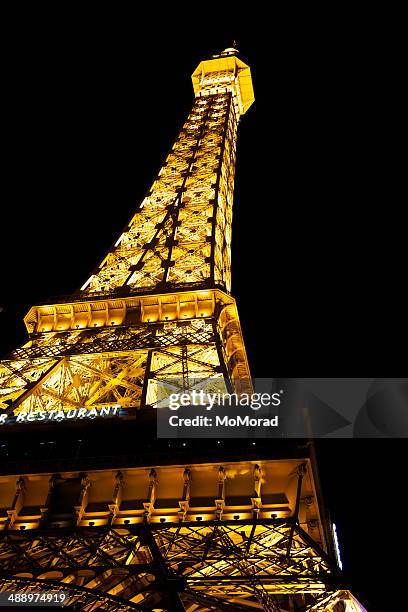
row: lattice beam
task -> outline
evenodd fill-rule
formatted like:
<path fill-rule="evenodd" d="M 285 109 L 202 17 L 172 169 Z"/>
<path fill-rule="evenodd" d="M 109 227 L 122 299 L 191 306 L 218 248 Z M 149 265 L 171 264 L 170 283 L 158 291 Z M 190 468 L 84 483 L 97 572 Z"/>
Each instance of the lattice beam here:
<path fill-rule="evenodd" d="M 207 521 L 203 523 L 146 524 L 115 528 L 42 529 L 25 531 L 3 531 L 0 536 L 0 560 L 4 579 L 8 585 L 21 574 L 32 576 L 32 581 L 57 579 L 61 585 L 78 586 L 124 597 L 144 606 L 143 598 L 156 598 L 172 584 L 174 592 L 185 591 L 190 599 L 197 595 L 198 603 L 206 597 L 225 604 L 227 610 L 229 601 L 239 598 L 242 609 L 253 609 L 254 603 L 262 604 L 264 609 L 277 610 L 276 596 L 324 593 L 335 586 L 337 574 L 327 557 L 300 527 L 296 526 L 290 559 L 286 555 L 286 545 L 291 532 L 292 522 L 288 521 Z M 256 529 L 248 548 L 248 538 L 254 525 Z"/>

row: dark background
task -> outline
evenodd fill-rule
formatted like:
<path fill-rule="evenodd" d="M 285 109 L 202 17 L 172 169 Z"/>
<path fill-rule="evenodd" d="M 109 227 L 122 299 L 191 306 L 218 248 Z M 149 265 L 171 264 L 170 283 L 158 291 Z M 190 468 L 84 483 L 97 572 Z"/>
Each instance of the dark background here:
<path fill-rule="evenodd" d="M 398 52 L 398 40 L 383 40 L 389 24 L 371 21 L 372 15 L 327 17 L 323 28 L 315 15 L 277 15 L 269 24 L 261 14 L 233 25 L 230 18 L 220 22 L 218 8 L 206 7 L 203 32 L 197 29 L 198 17 L 188 24 L 168 21 L 157 4 L 155 15 L 142 17 L 102 12 L 56 15 L 50 13 L 12 16 L 6 27 L 9 38 L 3 58 L 3 124 L 5 129 L 1 219 L 0 349 L 3 355 L 25 338 L 22 318 L 31 304 L 53 295 L 66 294 L 80 287 L 118 235 L 147 190 L 183 122 L 192 100 L 190 75 L 200 60 L 237 41 L 242 56 L 252 67 L 256 101 L 240 125 L 233 235 L 233 292 L 237 300 L 253 376 L 281 377 L 316 376 L 405 376 L 397 348 L 406 347 L 405 230 L 397 181 L 402 164 L 396 150 L 398 138 L 394 109 L 399 103 L 398 80 L 393 74 L 391 57 Z M 391 536 L 390 520 L 402 514 L 398 496 L 405 478 L 403 467 L 405 440 L 327 440 L 318 442 L 323 486 L 340 539 L 344 564 L 356 593 L 369 610 L 389 610 L 393 600 L 394 558 L 398 536 Z M 168 28 L 158 31 L 157 19 Z"/>

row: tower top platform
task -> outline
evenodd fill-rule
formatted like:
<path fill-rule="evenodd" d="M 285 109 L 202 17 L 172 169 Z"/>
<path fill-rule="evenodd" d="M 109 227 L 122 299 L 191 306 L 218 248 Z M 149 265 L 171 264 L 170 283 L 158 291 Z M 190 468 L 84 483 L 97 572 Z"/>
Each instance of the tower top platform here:
<path fill-rule="evenodd" d="M 192 75 L 193 88 L 196 96 L 212 95 L 224 91 L 232 91 L 235 96 L 238 108 L 241 115 L 245 113 L 255 100 L 250 67 L 237 57 L 238 51 L 232 47 L 226 49 L 219 54 L 212 57 L 212 59 L 201 61 Z"/>

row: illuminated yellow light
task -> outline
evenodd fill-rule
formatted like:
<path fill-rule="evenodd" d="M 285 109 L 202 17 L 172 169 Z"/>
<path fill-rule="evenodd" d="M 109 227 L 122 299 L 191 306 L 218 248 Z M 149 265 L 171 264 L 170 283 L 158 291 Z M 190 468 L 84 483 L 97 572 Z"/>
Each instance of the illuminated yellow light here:
<path fill-rule="evenodd" d="M 38 522 L 27 522 L 25 523 L 16 523 L 14 524 L 14 528 L 17 530 L 21 530 L 23 531 L 29 529 L 34 529 L 38 528 Z"/>
<path fill-rule="evenodd" d="M 233 176 L 238 115 L 244 113 L 254 100 L 249 67 L 234 56 L 235 50 L 228 49 L 216 59 L 201 63 L 193 75 L 194 89 L 197 96 L 215 96 L 210 101 L 197 98 L 192 113 L 146 198 L 134 216 L 128 230 L 117 239 L 115 247 L 101 262 L 98 272 L 90 277 L 81 288 L 84 299 L 30 311 L 25 320 L 28 329 L 32 332 L 43 315 L 48 325 L 42 327 L 43 331 L 52 330 L 61 319 L 70 321 L 57 329 L 103 327 L 86 338 L 85 352 L 81 354 L 82 333 L 54 334 L 41 341 L 47 357 L 33 361 L 21 358 L 13 362 L 14 375 L 10 376 L 10 368 L 0 366 L 0 382 L 12 380 L 4 392 L 0 384 L 0 402 L 24 398 L 14 412 L 58 409 L 68 411 L 79 403 L 97 408 L 106 405 L 107 398 L 114 398 L 117 406 L 136 410 L 143 406 L 141 399 L 147 381 L 147 404 L 155 405 L 161 399 L 156 382 L 161 373 L 178 376 L 182 369 L 204 379 L 224 366 L 235 389 L 247 392 L 250 378 L 235 302 L 229 294 L 231 282 L 230 259 L 231 209 L 233 197 Z M 120 330 L 110 330 L 109 326 L 133 320 L 122 336 L 148 333 L 152 327 L 144 322 L 169 321 L 190 317 L 192 322 L 157 326 L 157 338 L 164 341 L 167 350 L 160 350 L 154 342 L 145 350 L 137 343 L 121 348 L 114 342 Z M 154 508 L 147 521 L 166 523 L 161 531 L 178 531 L 179 513 L 158 517 Z M 136 518 L 114 517 L 115 531 L 128 535 L 132 530 L 117 526 L 145 522 L 139 502 Z M 181 192 L 184 205 L 177 213 L 177 226 L 164 228 L 170 207 Z M 215 340 L 207 340 L 208 325 L 198 319 L 212 317 L 223 343 L 222 351 L 218 351 Z M 201 574 L 225 573 L 226 558 L 198 570 Z M 215 519 L 216 511 L 206 508 L 211 514 L 191 514 L 186 503 L 185 512 L 189 522 Z M 103 339 L 105 352 L 91 354 L 92 336 Z M 253 515 L 242 505 L 241 513 L 224 515 L 228 521 L 249 518 Z M 79 523 L 84 526 L 107 525 L 108 519 L 89 519 L 85 509 L 85 519 Z M 73 357 L 60 358 L 59 348 L 63 343 L 76 349 Z M 250 532 L 251 527 L 242 524 L 234 528 L 237 539 Z M 192 524 L 192 531 L 209 533 L 210 526 Z M 126 285 L 131 289 L 122 300 L 115 291 Z M 317 581 L 311 588 L 323 593 L 326 585 Z M 196 334 L 193 340 L 179 342 L 179 335 Z M 280 586 L 267 584 L 264 591 L 279 592 Z M 203 138 L 204 116 L 211 128 Z M 38 527 L 38 523 L 20 525 L 21 529 Z M 106 498 L 111 500 L 113 487 L 110 482 Z M 178 244 L 168 239 L 172 228 Z M 219 390 L 225 389 L 225 379 L 220 377 Z M 223 290 L 202 290 L 216 284 Z M 122 587 L 118 585 L 109 592 L 119 594 Z M 102 585 L 98 576 L 92 589 Z M 215 492 L 217 483 L 214 477 L 211 490 Z M 313 551 L 313 547 L 307 543 L 307 555 Z M 145 604 L 143 588 L 139 600 Z M 283 583 L 289 594 L 292 585 Z M 132 557 L 128 556 L 124 564 L 130 564 Z M 110 549 L 113 561 L 116 549 Z M 135 545 L 134 558 L 139 554 Z M 276 533 L 280 525 L 273 524 Z"/>
<path fill-rule="evenodd" d="M 83 300 L 33 307 L 24 320 L 29 331 L 67 331 L 64 335 L 57 333 L 25 348 L 32 355 L 15 363 L 14 374 L 0 364 L 0 405 L 8 405 L 19 397 L 25 398 L 14 408 L 14 417 L 23 412 L 63 410 L 65 414 L 81 405 L 102 408 L 107 397 L 117 397 L 118 404 L 124 408 L 138 410 L 146 399 L 143 393 L 145 379 L 150 380 L 147 386 L 148 404 L 154 405 L 163 399 L 154 380 L 155 372 L 165 372 L 170 376 L 179 375 L 181 362 L 186 358 L 187 371 L 205 379 L 224 365 L 237 392 L 250 392 L 250 376 L 235 303 L 229 294 L 231 277 L 230 264 L 231 207 L 233 200 L 233 176 L 239 115 L 252 103 L 249 67 L 227 51 L 213 63 L 203 64 L 195 73 L 194 90 L 198 96 L 174 145 L 142 204 L 133 215 L 127 228 L 116 240 L 116 244 L 82 286 Z M 229 345 L 223 340 L 223 352 L 219 353 L 214 342 L 207 340 L 210 329 L 189 328 L 186 320 L 178 330 L 160 330 L 161 334 L 171 333 L 175 340 L 162 353 L 152 348 L 134 349 L 139 331 L 144 335 L 143 324 L 187 319 L 200 320 L 213 316 L 223 339 L 226 326 L 233 325 L 235 341 Z M 93 327 L 107 351 L 91 354 L 91 339 L 82 337 L 78 330 Z M 127 320 L 133 321 L 128 337 L 117 352 L 117 334 L 110 327 L 126 325 Z M 183 205 L 172 218 L 168 217 L 169 206 L 181 191 Z M 60 352 L 67 347 L 75 348 L 74 356 L 60 360 Z M 113 292 L 127 284 L 131 294 L 118 298 Z M 196 334 L 195 344 L 186 344 L 186 334 Z M 45 359 L 33 360 L 34 352 L 40 355 L 43 349 Z M 203 137 L 202 130 L 208 121 L 211 128 Z M 219 90 L 210 101 L 206 96 L 215 89 Z M 207 289 L 218 283 L 219 290 Z M 224 308 L 216 309 L 216 303 L 222 303 Z M 175 239 L 168 240 L 172 229 Z"/>
<path fill-rule="evenodd" d="M 91 281 L 91 277 L 92 278 L 91 276 L 83 285 L 81 288 L 81 291 L 83 291 L 87 288 Z"/>

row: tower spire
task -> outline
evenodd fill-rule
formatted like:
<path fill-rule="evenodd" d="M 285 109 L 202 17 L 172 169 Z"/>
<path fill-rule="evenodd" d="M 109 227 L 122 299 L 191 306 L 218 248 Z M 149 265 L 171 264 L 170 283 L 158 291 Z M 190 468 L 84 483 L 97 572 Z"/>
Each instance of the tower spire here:
<path fill-rule="evenodd" d="M 228 47 L 223 50 L 220 55 L 223 56 L 236 55 L 234 56 L 239 55 L 238 45 L 237 44 L 236 40 L 233 40 L 232 45 L 231 47 Z"/>

